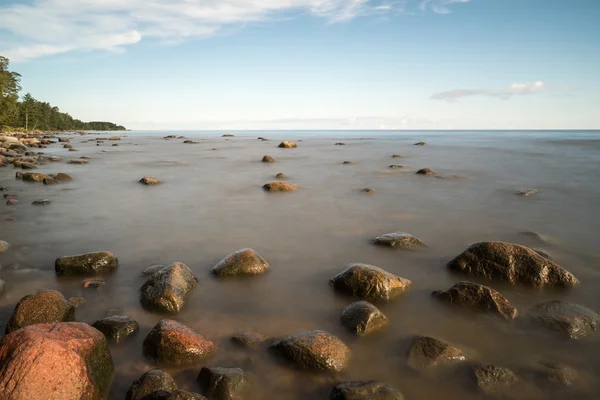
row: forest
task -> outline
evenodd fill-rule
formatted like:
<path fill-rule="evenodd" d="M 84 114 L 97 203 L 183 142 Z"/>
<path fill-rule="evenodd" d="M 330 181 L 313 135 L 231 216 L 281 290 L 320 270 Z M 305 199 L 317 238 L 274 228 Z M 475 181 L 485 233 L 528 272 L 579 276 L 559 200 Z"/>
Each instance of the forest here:
<path fill-rule="evenodd" d="M 60 112 L 59 108 L 48 103 L 35 99 L 29 92 L 21 98 L 19 94 L 21 90 L 21 74 L 9 70 L 9 59 L 0 55 L 0 131 L 22 130 L 57 131 L 82 130 L 105 131 L 125 130 L 125 127 L 109 122 L 98 121 L 86 122 L 74 118 L 67 113 Z"/>

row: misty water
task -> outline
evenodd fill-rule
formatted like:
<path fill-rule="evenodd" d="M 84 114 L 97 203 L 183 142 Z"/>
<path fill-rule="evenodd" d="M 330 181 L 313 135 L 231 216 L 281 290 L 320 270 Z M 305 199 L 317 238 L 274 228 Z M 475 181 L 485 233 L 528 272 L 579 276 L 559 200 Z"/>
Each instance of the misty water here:
<path fill-rule="evenodd" d="M 599 390 L 600 347 L 596 337 L 573 341 L 525 322 L 529 308 L 543 301 L 560 300 L 581 304 L 600 313 L 600 251 L 597 240 L 600 229 L 600 132 L 233 132 L 235 138 L 221 138 L 222 132 L 126 132 L 120 142 L 87 142 L 96 136 L 69 136 L 77 152 L 69 152 L 59 143 L 41 151 L 65 160 L 40 166 L 36 172 L 71 174 L 74 181 L 51 186 L 14 180 L 14 168 L 0 168 L 0 185 L 19 196 L 20 205 L 0 207 L 0 237 L 13 247 L 0 257 L 0 276 L 7 284 L 0 300 L 0 320 L 5 326 L 18 300 L 47 287 L 61 291 L 66 297 L 84 297 L 87 302 L 75 312 L 77 321 L 92 323 L 113 309 L 140 322 L 138 335 L 121 345 L 110 345 L 116 372 L 109 399 L 123 399 L 131 383 L 153 365 L 142 357 L 142 339 L 161 318 L 175 318 L 218 344 L 220 350 L 204 365 L 242 368 L 255 377 L 244 399 L 326 399 L 332 387 L 341 381 L 377 379 L 397 387 L 408 399 L 477 399 L 481 397 L 469 376 L 458 371 L 416 372 L 407 367 L 407 351 L 416 335 L 433 336 L 461 348 L 471 361 L 508 367 L 533 384 L 549 399 L 594 399 Z M 451 274 L 444 265 L 474 242 L 492 240 L 519 243 L 545 252 L 582 282 L 572 290 L 535 289 Z M 327 281 L 352 261 L 375 265 L 413 282 L 410 291 L 388 302 L 375 303 L 391 321 L 388 328 L 371 336 L 356 338 L 340 324 L 340 311 L 356 299 L 335 293 Z M 353 351 L 348 369 L 340 374 L 299 372 L 266 350 L 239 349 L 229 342 L 230 335 L 243 331 L 256 331 L 273 338 L 311 329 L 325 329 L 342 339 Z M 177 316 L 165 316 L 143 310 L 139 302 L 139 289 L 145 280 L 140 271 L 153 264 L 169 264 L 177 260 L 186 263 L 201 281 Z M 467 313 L 440 305 L 430 294 L 465 279 L 487 284 L 502 292 L 519 311 L 519 319 L 510 323 L 490 315 Z M 120 265 L 101 290 L 83 288 L 82 279 L 56 279 L 53 260 L 61 256 L 104 250 L 116 253 Z M 250 279 L 216 280 L 209 270 L 227 254 L 245 247 L 253 248 L 273 266 L 268 274 Z M 581 372 L 575 388 L 558 392 L 533 373 L 542 361 L 566 363 Z M 429 246 L 427 250 L 414 252 L 375 247 L 370 241 L 377 235 L 396 231 L 410 232 Z M 292 193 L 266 193 L 260 187 L 281 171 L 302 189 Z M 169 370 L 181 388 L 200 392 L 195 379 L 202 365 Z M 136 182 L 146 174 L 160 179 L 162 184 L 149 187 Z M 200 143 L 188 145 L 181 139 L 162 139 L 168 134 L 181 134 Z M 297 149 L 277 149 L 280 140 L 297 141 Z M 68 165 L 66 160 L 89 156 L 89 165 Z M 436 171 L 438 176 L 418 176 L 414 171 L 427 167 Z M 516 191 L 533 187 L 540 192 L 531 196 L 517 196 Z M 50 199 L 51 205 L 38 207 L 29 204 L 36 199 Z M 259 162 L 264 155 L 274 156 L 276 163 Z M 429 146 L 413 146 L 416 141 L 426 141 Z M 361 193 L 367 186 L 377 193 Z M 390 169 L 391 164 L 401 164 L 404 168 Z"/>

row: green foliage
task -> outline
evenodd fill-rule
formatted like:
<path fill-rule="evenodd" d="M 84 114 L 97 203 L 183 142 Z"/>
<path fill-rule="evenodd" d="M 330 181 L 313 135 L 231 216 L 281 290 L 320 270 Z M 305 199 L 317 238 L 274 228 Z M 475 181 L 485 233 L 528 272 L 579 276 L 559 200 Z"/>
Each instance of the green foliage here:
<path fill-rule="evenodd" d="M 8 70 L 9 62 L 7 58 L 0 56 L 0 130 L 5 129 L 24 128 L 28 130 L 54 131 L 59 130 L 89 130 L 102 131 L 125 130 L 123 126 L 108 122 L 83 122 L 59 111 L 58 107 L 54 107 L 47 103 L 36 100 L 29 92 L 19 102 L 20 83 L 21 75 Z"/>

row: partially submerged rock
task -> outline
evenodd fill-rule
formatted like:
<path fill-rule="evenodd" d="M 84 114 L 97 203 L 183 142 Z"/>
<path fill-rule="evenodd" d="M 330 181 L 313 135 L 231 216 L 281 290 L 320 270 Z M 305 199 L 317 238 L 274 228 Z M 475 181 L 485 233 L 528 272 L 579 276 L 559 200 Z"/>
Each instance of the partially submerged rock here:
<path fill-rule="evenodd" d="M 239 397 L 239 392 L 243 389 L 247 382 L 247 377 L 243 370 L 239 368 L 207 367 L 203 367 L 200 372 L 197 379 L 204 393 L 209 399 L 220 400 L 233 400 Z"/>
<path fill-rule="evenodd" d="M 472 245 L 466 250 L 447 264 L 448 268 L 454 271 L 460 271 L 470 275 L 482 277 L 489 280 L 501 279 L 514 284 L 524 284 L 536 287 L 550 286 L 569 287 L 577 286 L 579 282 L 571 273 L 555 263 L 541 256 L 531 249 L 520 245 L 501 242 L 480 242 Z"/>
<path fill-rule="evenodd" d="M 559 363 L 547 362 L 542 363 L 543 369 L 543 373 L 550 382 L 560 386 L 569 387 L 573 386 L 577 380 L 579 375 L 577 371 L 573 368 L 567 365 Z"/>
<path fill-rule="evenodd" d="M 109 342 L 120 343 L 139 330 L 139 324 L 133 319 L 129 317 L 116 315 L 114 316 L 106 317 L 95 322 L 92 326 L 102 332 Z"/>
<path fill-rule="evenodd" d="M 53 179 L 60 182 L 65 182 L 73 180 L 71 179 L 73 178 L 69 175 L 65 173 L 59 173 L 55 175 L 54 174 Z"/>
<path fill-rule="evenodd" d="M 440 366 L 456 364 L 466 361 L 466 357 L 460 349 L 434 338 L 423 336 L 416 339 L 410 349 L 408 355 L 408 366 L 413 369 L 421 371 Z"/>
<path fill-rule="evenodd" d="M 43 182 L 44 179 L 49 177 L 45 174 L 39 173 L 24 173 L 22 176 L 23 181 L 30 182 Z"/>
<path fill-rule="evenodd" d="M 177 262 L 172 264 L 168 267 L 150 276 L 140 289 L 141 293 L 140 299 L 143 306 L 150 310 L 172 313 L 177 313 L 183 308 L 186 298 L 191 291 L 196 287 L 198 280 L 191 270 L 183 263 Z"/>
<path fill-rule="evenodd" d="M 297 146 L 298 145 L 294 142 L 290 141 L 283 141 L 277 146 L 280 148 L 296 148 Z"/>
<path fill-rule="evenodd" d="M 338 142 L 334 144 L 337 146 L 346 145 L 344 142 Z"/>
<path fill-rule="evenodd" d="M 88 164 L 88 161 L 85 159 L 74 159 L 69 161 L 68 164 L 72 164 L 79 165 Z"/>
<path fill-rule="evenodd" d="M 31 400 L 35 399 L 54 400 L 100 400 L 107 399 L 114 372 L 114 365 L 104 336 L 98 331 L 87 324 L 70 322 L 53 324 L 37 324 L 13 332 L 0 340 L 0 392 L 6 400 Z"/>
<path fill-rule="evenodd" d="M 58 276 L 75 275 L 83 275 L 96 274 L 114 271 L 118 265 L 118 260 L 115 254 L 106 251 L 70 256 L 61 257 L 55 260 L 55 271 Z"/>
<path fill-rule="evenodd" d="M 384 234 L 376 237 L 373 241 L 374 244 L 379 245 L 395 248 L 401 249 L 414 250 L 412 249 L 426 248 L 427 246 L 421 241 L 419 239 L 408 233 L 402 232 L 394 232 L 392 233 Z"/>
<path fill-rule="evenodd" d="M 416 174 L 423 175 L 435 175 L 436 172 L 433 170 L 429 168 L 424 168 L 417 171 Z"/>
<path fill-rule="evenodd" d="M 405 168 L 402 165 L 394 164 L 393 164 L 388 167 L 391 169 L 398 169 Z"/>
<path fill-rule="evenodd" d="M 232 336 L 231 339 L 232 342 L 240 346 L 248 348 L 257 348 L 263 344 L 267 339 L 264 335 L 254 332 L 242 332 Z"/>
<path fill-rule="evenodd" d="M 363 193 L 370 194 L 374 194 L 377 192 L 373 189 L 369 188 L 365 188 L 360 191 Z"/>
<path fill-rule="evenodd" d="M 491 312 L 507 320 L 512 320 L 517 317 L 518 313 L 517 309 L 499 292 L 489 287 L 470 282 L 464 281 L 456 284 L 446 291 L 435 291 L 431 294 L 436 298 L 449 304 L 460 307 L 481 312 Z"/>
<path fill-rule="evenodd" d="M 153 396 L 163 393 L 167 394 L 177 389 L 177 385 L 171 376 L 166 372 L 159 368 L 155 368 L 146 372 L 139 378 L 134 381 L 127 393 L 125 399 L 128 400 L 154 400 Z"/>
<path fill-rule="evenodd" d="M 426 146 L 427 144 L 428 143 L 424 142 L 420 141 L 422 142 L 418 142 L 413 145 L 417 146 Z"/>
<path fill-rule="evenodd" d="M 153 185 L 161 183 L 159 179 L 148 176 L 144 176 L 146 177 L 141 178 L 139 182 L 145 185 Z"/>
<path fill-rule="evenodd" d="M 243 276 L 250 276 L 264 274 L 269 270 L 270 266 L 261 256 L 252 249 L 246 248 L 237 251 L 227 256 L 213 267 L 212 273 L 218 277 Z"/>
<path fill-rule="evenodd" d="M 533 308 L 530 314 L 530 318 L 537 323 L 549 329 L 562 334 L 572 339 L 578 339 L 596 333 L 600 328 L 600 315 L 589 309 L 581 305 L 561 302 L 562 301 L 551 301 L 537 305 Z"/>
<path fill-rule="evenodd" d="M 69 302 L 65 298 L 60 292 L 53 290 L 45 290 L 35 294 L 25 296 L 18 302 L 6 327 L 7 334 L 27 326 L 37 324 L 48 324 L 52 323 L 73 321 L 75 317 L 75 307 Z"/>
<path fill-rule="evenodd" d="M 9 243 L 5 241 L 0 240 L 0 254 L 2 254 L 8 251 L 10 248 L 11 247 Z"/>
<path fill-rule="evenodd" d="M 48 205 L 52 202 L 50 200 L 46 199 L 42 199 L 38 200 L 34 200 L 32 203 L 32 205 Z"/>
<path fill-rule="evenodd" d="M 345 369 L 348 363 L 350 356 L 350 349 L 338 338 L 327 332 L 319 330 L 298 333 L 287 337 L 270 345 L 272 349 L 297 366 L 302 369 L 329 371 L 339 372 Z"/>
<path fill-rule="evenodd" d="M 372 304 L 366 301 L 357 301 L 345 307 L 342 312 L 341 317 L 341 323 L 358 336 L 363 336 L 379 330 L 388 325 L 388 318 L 376 307 Z"/>
<path fill-rule="evenodd" d="M 354 263 L 346 266 L 340 273 L 330 280 L 335 289 L 344 293 L 364 298 L 378 300 L 389 300 L 406 291 L 412 285 L 411 281 L 392 274 L 378 267 L 366 264 Z"/>
<path fill-rule="evenodd" d="M 286 179 L 289 177 L 285 174 L 283 173 L 279 173 L 274 177 L 277 179 Z"/>
<path fill-rule="evenodd" d="M 370 381 L 357 381 L 340 383 L 332 389 L 329 396 L 329 400 L 404 400 L 404 396 L 398 390 L 391 386 L 382 382 L 372 380 Z"/>
<path fill-rule="evenodd" d="M 142 271 L 142 275 L 152 275 L 165 269 L 169 267 L 167 265 L 163 265 L 159 264 L 157 265 L 153 265 L 146 268 Z"/>
<path fill-rule="evenodd" d="M 513 371 L 507 368 L 490 365 L 480 365 L 473 368 L 473 374 L 477 385 L 484 394 L 491 397 L 497 397 L 502 398 L 512 391 L 514 387 L 520 380 Z"/>
<path fill-rule="evenodd" d="M 176 321 L 164 319 L 160 321 L 150 332 L 143 342 L 143 355 L 154 362 L 161 364 L 181 366 L 198 364 L 213 354 L 216 350 L 216 346 L 212 341 L 208 340 L 188 327 Z"/>
<path fill-rule="evenodd" d="M 538 190 L 536 189 L 523 189 L 525 190 L 520 190 L 515 194 L 522 196 L 529 196 L 538 193 Z"/>
<path fill-rule="evenodd" d="M 265 191 L 274 192 L 284 192 L 295 191 L 299 189 L 299 186 L 292 184 L 284 182 L 271 182 L 264 185 L 263 188 Z"/>
<path fill-rule="evenodd" d="M 262 158 L 262 162 L 267 163 L 271 163 L 275 162 L 275 159 L 273 157 L 266 155 Z"/>

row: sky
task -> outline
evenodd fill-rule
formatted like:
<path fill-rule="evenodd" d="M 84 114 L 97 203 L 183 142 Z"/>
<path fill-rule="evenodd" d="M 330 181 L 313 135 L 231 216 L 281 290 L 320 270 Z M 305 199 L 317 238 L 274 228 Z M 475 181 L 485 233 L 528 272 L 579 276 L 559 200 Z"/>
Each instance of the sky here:
<path fill-rule="evenodd" d="M 133 129 L 506 129 L 600 129 L 600 0 L 0 0 L 0 54 L 11 59 L 11 69 L 21 73 L 23 90 L 84 121 L 108 120 Z"/>

